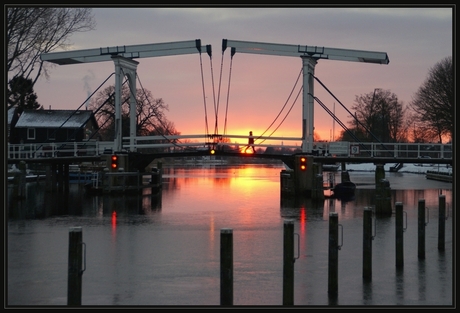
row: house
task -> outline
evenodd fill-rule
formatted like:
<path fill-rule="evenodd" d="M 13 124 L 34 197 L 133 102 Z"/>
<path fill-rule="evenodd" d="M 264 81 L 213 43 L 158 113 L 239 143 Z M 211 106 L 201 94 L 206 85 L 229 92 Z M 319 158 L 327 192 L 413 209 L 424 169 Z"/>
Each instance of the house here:
<path fill-rule="evenodd" d="M 79 142 L 90 139 L 97 139 L 93 137 L 98 130 L 98 125 L 93 112 L 89 110 L 24 110 L 20 115 L 15 125 L 11 124 L 10 129 L 10 143 L 14 144 L 23 143 L 42 143 L 65 142 Z"/>

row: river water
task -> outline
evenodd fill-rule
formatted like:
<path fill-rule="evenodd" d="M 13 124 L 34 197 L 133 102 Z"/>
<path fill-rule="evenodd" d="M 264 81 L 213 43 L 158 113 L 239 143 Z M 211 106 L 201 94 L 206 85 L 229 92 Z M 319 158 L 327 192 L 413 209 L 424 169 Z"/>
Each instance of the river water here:
<path fill-rule="evenodd" d="M 425 180 L 420 174 L 385 173 L 391 185 L 391 203 L 402 202 L 405 215 L 404 250 L 404 268 L 397 271 L 395 263 L 395 217 L 376 218 L 372 246 L 372 281 L 367 282 L 362 279 L 363 209 L 375 205 L 374 174 L 366 172 L 351 172 L 350 177 L 358 186 L 355 199 L 347 202 L 327 198 L 323 201 L 280 199 L 280 173 L 282 165 L 255 165 L 163 167 L 163 189 L 158 193 L 145 189 L 142 195 L 89 196 L 79 184 L 71 184 L 70 193 L 65 197 L 44 191 L 44 182 L 27 183 L 27 196 L 24 200 L 9 199 L 6 205 L 6 286 L 5 297 L 7 306 L 59 306 L 67 304 L 67 277 L 69 230 L 73 227 L 82 227 L 83 240 L 86 246 L 85 270 L 82 277 L 82 306 L 216 306 L 220 304 L 220 238 L 222 229 L 229 228 L 233 231 L 233 304 L 240 306 L 277 306 L 283 303 L 283 227 L 285 219 L 292 219 L 299 248 L 294 265 L 294 306 L 451 306 L 455 305 L 454 290 L 452 183 Z M 328 221 L 330 212 L 336 212 L 341 226 L 337 297 L 328 296 Z M 419 259 L 417 252 L 417 208 L 420 199 L 424 199 L 427 210 L 425 248 L 425 259 Z M 438 251 L 438 203 L 440 193 L 446 196 L 445 251 Z"/>

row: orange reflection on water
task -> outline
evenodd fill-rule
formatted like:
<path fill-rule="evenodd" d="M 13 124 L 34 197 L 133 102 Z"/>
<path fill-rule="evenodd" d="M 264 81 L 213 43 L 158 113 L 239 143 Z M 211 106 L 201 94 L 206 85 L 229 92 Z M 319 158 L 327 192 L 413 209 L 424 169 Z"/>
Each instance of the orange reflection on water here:
<path fill-rule="evenodd" d="M 266 208 L 260 208 L 260 203 L 265 202 L 267 198 L 272 199 L 274 194 L 279 195 L 279 178 L 280 168 L 271 168 L 264 166 L 242 165 L 229 167 L 224 166 L 206 167 L 191 167 L 166 169 L 164 177 L 167 181 L 163 189 L 163 199 L 168 197 L 167 193 L 171 190 L 175 206 L 167 209 L 183 212 L 189 210 L 195 212 L 208 210 L 210 203 L 215 203 L 214 212 L 230 210 L 234 211 L 236 216 L 244 225 L 256 225 L 266 213 L 279 214 L 277 210 L 268 212 Z M 186 200 L 189 196 L 193 197 L 193 203 Z M 176 190 L 181 190 L 182 197 L 177 195 Z M 216 217 L 215 222 L 219 222 Z"/>

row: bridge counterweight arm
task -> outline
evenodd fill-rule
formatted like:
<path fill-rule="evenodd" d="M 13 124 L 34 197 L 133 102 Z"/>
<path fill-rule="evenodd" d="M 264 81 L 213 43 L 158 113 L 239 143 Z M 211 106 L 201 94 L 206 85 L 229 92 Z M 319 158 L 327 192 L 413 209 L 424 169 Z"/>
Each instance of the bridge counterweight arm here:
<path fill-rule="evenodd" d="M 389 59 L 386 52 L 380 52 L 359 50 L 343 49 L 323 47 L 303 45 L 281 44 L 232 40 L 223 39 L 222 47 L 224 52 L 227 47 L 235 48 L 236 52 L 244 53 L 299 57 L 306 56 L 317 59 L 323 59 L 347 61 L 370 63 L 385 64 L 389 64 Z"/>
<path fill-rule="evenodd" d="M 41 60 L 51 62 L 59 65 L 63 65 L 84 63 L 110 61 L 113 55 L 118 55 L 129 59 L 153 57 L 190 54 L 196 53 L 206 49 L 206 46 L 201 46 L 201 42 L 200 38 L 195 40 L 183 41 L 176 42 L 147 44 L 124 46 L 104 47 L 92 49 L 77 50 L 71 51 L 45 53 L 40 55 Z"/>

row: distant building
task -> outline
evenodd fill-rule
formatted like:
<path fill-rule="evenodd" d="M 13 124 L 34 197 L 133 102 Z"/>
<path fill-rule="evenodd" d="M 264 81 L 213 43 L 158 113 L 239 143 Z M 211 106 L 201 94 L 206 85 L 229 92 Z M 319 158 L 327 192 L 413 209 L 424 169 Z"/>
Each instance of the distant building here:
<path fill-rule="evenodd" d="M 86 110 L 81 111 L 67 110 L 24 110 L 20 115 L 16 123 L 13 123 L 15 113 L 11 113 L 11 125 L 9 119 L 9 142 L 13 144 L 26 143 L 42 143 L 65 142 L 80 142 L 89 139 L 97 139 L 92 137 L 97 131 L 98 127 L 97 122 L 92 111 Z M 8 112 L 8 118 L 10 118 L 10 112 Z"/>

